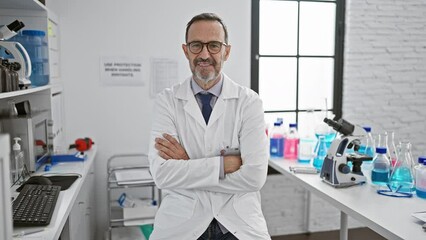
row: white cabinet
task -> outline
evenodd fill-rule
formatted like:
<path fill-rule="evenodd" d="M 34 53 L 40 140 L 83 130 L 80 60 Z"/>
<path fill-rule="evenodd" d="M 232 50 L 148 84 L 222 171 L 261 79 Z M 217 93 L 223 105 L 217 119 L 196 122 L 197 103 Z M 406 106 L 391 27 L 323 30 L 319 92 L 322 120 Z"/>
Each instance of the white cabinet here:
<path fill-rule="evenodd" d="M 62 236 L 63 238 L 73 240 L 90 240 L 94 239 L 94 231 L 96 227 L 94 224 L 95 223 L 94 218 L 94 171 L 93 164 L 83 184 L 79 194 L 70 213 L 68 221 L 69 221 L 69 238 Z"/>

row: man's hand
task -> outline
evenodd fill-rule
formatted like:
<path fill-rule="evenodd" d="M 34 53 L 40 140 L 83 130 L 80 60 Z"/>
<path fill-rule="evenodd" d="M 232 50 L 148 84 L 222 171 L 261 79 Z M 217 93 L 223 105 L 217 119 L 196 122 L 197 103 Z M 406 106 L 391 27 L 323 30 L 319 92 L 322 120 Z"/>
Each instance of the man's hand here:
<path fill-rule="evenodd" d="M 155 141 L 155 147 L 158 151 L 159 156 L 166 160 L 174 159 L 177 160 L 188 160 L 189 156 L 187 155 L 186 151 L 178 141 L 170 135 L 168 134 L 163 134 L 163 138 L 156 138 Z"/>
<path fill-rule="evenodd" d="M 234 155 L 228 155 L 230 156 L 225 156 L 223 157 L 224 167 L 224 172 L 225 174 L 230 173 L 232 173 L 236 171 L 240 168 L 242 164 L 242 160 L 240 156 Z"/>

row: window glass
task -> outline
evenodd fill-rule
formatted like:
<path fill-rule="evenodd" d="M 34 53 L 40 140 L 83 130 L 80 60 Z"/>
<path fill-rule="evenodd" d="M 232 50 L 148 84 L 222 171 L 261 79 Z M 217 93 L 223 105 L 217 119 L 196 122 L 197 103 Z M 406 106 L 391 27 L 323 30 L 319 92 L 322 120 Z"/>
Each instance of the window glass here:
<path fill-rule="evenodd" d="M 332 108 L 331 104 L 333 101 L 333 92 L 334 70 L 334 58 L 302 58 L 302 56 L 299 60 L 299 109 L 325 109 L 325 98 L 327 98 L 328 106 L 330 108 Z"/>
<path fill-rule="evenodd" d="M 259 95 L 263 102 L 265 111 L 278 110 L 292 110 L 296 108 L 296 84 L 297 80 L 296 75 L 297 70 L 296 58 L 261 57 L 259 60 Z"/>
<path fill-rule="evenodd" d="M 299 55 L 324 55 L 329 56 L 334 55 L 335 31 L 336 5 L 335 3 L 314 2 L 300 2 L 300 22 Z"/>
<path fill-rule="evenodd" d="M 260 1 L 259 28 L 260 33 L 259 40 L 259 53 L 265 55 L 295 55 L 297 52 L 297 33 L 298 3 L 295 1 Z"/>

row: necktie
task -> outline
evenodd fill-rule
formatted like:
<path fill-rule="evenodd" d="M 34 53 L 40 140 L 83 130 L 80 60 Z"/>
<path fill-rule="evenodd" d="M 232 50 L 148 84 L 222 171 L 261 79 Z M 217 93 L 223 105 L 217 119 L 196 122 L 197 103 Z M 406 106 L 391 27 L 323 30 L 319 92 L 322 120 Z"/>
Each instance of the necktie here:
<path fill-rule="evenodd" d="M 210 104 L 211 100 L 213 95 L 211 93 L 203 94 L 200 93 L 199 96 L 200 99 L 202 104 L 202 114 L 207 125 L 209 120 L 212 110 L 212 108 Z"/>

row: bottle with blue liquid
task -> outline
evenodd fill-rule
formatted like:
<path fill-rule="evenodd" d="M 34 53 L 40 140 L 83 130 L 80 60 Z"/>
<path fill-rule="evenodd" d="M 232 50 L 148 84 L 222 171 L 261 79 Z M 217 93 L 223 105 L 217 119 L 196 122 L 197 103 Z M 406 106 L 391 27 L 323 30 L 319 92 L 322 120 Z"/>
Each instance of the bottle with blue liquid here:
<path fill-rule="evenodd" d="M 416 168 L 415 174 L 416 176 L 416 194 L 418 197 L 426 199 L 426 157 L 422 156 L 424 157 L 419 157 L 419 163 L 421 162 L 421 166 L 420 163 Z"/>
<path fill-rule="evenodd" d="M 373 184 L 386 186 L 388 184 L 389 180 L 391 165 L 390 160 L 387 158 L 386 153 L 387 149 L 383 147 L 377 147 L 376 150 L 376 155 L 372 162 L 373 168 L 371 174 L 371 180 Z"/>
<path fill-rule="evenodd" d="M 393 191 L 399 190 L 397 191 L 402 192 L 411 193 L 415 191 L 414 177 L 413 170 L 414 165 L 413 158 L 411 152 L 411 144 L 407 141 L 402 141 L 400 147 L 400 151 L 396 162 L 393 169 L 390 180 L 390 185 Z"/>
<path fill-rule="evenodd" d="M 279 122 L 275 122 L 270 134 L 270 156 L 275 158 L 280 157 L 282 158 L 284 153 L 284 133 L 282 132 L 281 123 Z"/>

